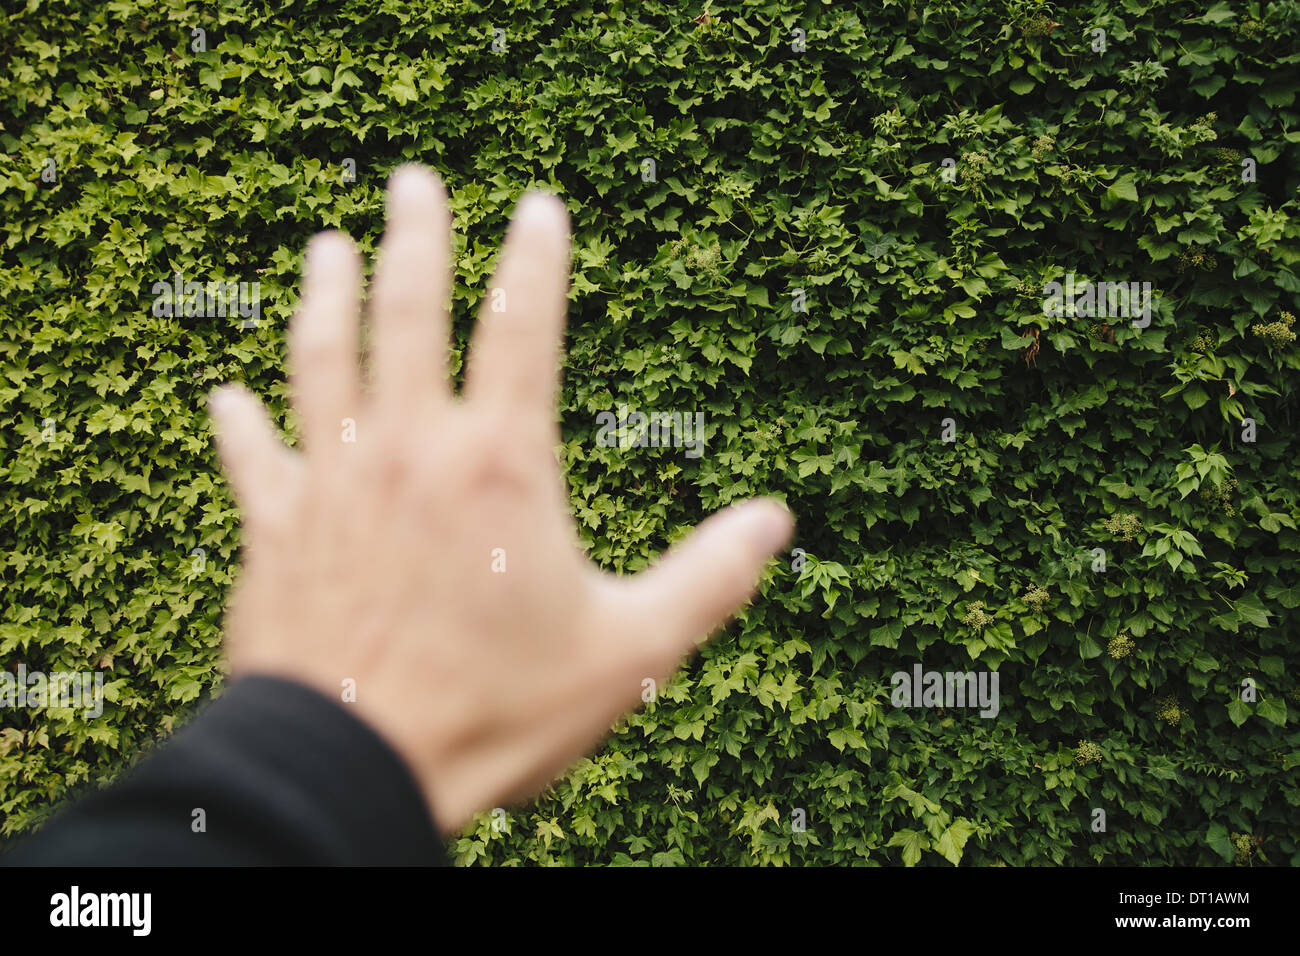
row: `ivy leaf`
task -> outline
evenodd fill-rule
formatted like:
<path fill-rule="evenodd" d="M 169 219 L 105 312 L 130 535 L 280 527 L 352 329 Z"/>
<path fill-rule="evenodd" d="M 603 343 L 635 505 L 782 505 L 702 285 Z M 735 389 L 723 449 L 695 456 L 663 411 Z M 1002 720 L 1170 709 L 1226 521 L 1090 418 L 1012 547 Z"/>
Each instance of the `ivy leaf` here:
<path fill-rule="evenodd" d="M 1289 609 L 1300 607 L 1300 584 L 1275 584 L 1265 588 L 1265 593 L 1268 598 L 1275 601 L 1283 607 Z"/>
<path fill-rule="evenodd" d="M 1211 824 L 1206 835 L 1206 840 L 1209 846 L 1226 862 L 1232 862 L 1235 856 L 1235 849 L 1231 841 L 1227 828 L 1221 824 Z"/>
<path fill-rule="evenodd" d="M 872 258 L 878 258 L 884 256 L 896 242 L 891 235 L 883 235 L 867 242 L 864 246 L 864 250 L 867 255 Z"/>
<path fill-rule="evenodd" d="M 976 828 L 974 824 L 964 818 L 957 818 L 944 832 L 935 844 L 934 849 L 954 865 L 958 865 L 962 857 L 965 844 Z"/>
<path fill-rule="evenodd" d="M 1237 14 L 1226 0 L 1219 0 L 1200 17 L 1195 22 L 1215 25 L 1228 22 L 1236 18 Z"/>
<path fill-rule="evenodd" d="M 1085 660 L 1090 660 L 1099 657 L 1103 652 L 1103 648 L 1099 642 L 1093 639 L 1090 635 L 1085 634 L 1080 637 L 1079 646 L 1079 653 L 1081 658 Z"/>
<path fill-rule="evenodd" d="M 1286 702 L 1280 697 L 1270 697 L 1259 702 L 1257 706 L 1257 714 L 1278 726 L 1285 726 L 1288 714 Z"/>
<path fill-rule="evenodd" d="M 1233 605 L 1235 611 L 1242 620 L 1261 628 L 1267 627 L 1270 619 L 1269 614 L 1256 594 L 1247 593 L 1238 598 Z"/>
<path fill-rule="evenodd" d="M 1028 347 L 1034 340 L 1033 336 L 1016 334 L 1012 329 L 1005 326 L 1001 330 L 1001 346 L 1005 349 L 1019 352 Z"/>
<path fill-rule="evenodd" d="M 1182 397 L 1189 408 L 1193 410 L 1200 408 L 1209 401 L 1210 397 L 1204 388 L 1199 385 L 1194 385 L 1182 391 Z"/>
<path fill-rule="evenodd" d="M 902 847 L 902 861 L 905 866 L 910 867 L 915 866 L 919 861 L 926 841 L 922 834 L 911 829 L 903 829 L 895 832 L 886 846 L 891 847 L 897 846 Z"/>
<path fill-rule="evenodd" d="M 856 749 L 866 749 L 866 743 L 862 734 L 858 729 L 850 727 L 833 730 L 828 734 L 827 739 L 838 751 L 843 752 L 847 746 Z"/>
<path fill-rule="evenodd" d="M 1136 201 L 1138 197 L 1134 173 L 1127 173 L 1120 177 L 1108 187 L 1104 195 L 1106 199 L 1112 202 L 1121 201 Z"/>

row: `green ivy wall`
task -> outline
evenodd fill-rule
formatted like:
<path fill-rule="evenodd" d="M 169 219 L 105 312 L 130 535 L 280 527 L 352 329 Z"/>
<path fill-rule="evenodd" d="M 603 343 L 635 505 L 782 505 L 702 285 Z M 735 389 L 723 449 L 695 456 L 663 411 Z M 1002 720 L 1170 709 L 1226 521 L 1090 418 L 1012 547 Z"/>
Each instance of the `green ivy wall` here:
<path fill-rule="evenodd" d="M 221 605 L 238 566 L 238 515 L 216 466 L 203 397 L 219 381 L 247 382 L 287 421 L 283 356 L 304 241 L 319 228 L 343 227 L 374 252 L 387 173 L 411 159 L 436 167 L 452 189 L 457 234 L 456 367 L 510 210 L 529 185 L 560 192 L 572 213 L 575 243 L 561 448 L 574 511 L 595 562 L 634 572 L 708 512 L 753 493 L 782 496 L 798 517 L 797 550 L 773 566 L 754 605 L 588 759 L 530 806 L 482 816 L 453 846 L 468 864 L 1300 864 L 1300 613 L 1296 305 L 1300 285 L 1300 2 L 681 3 L 461 2 L 222 3 L 20 0 L 0 24 L 0 580 L 0 669 L 102 670 L 108 702 L 97 720 L 73 710 L 0 710 L 0 834 L 34 828 L 80 783 L 108 781 L 219 686 Z M 263 321 L 152 316 L 152 283 L 184 277 L 260 282 Z M 893 706 L 890 674 L 924 668 L 998 673 L 1000 712 Z M 705 414 L 706 450 L 601 447 L 595 416 L 618 407 Z M 1157 299 L 1151 323 L 1043 312 L 1044 282 L 1149 281 Z"/>

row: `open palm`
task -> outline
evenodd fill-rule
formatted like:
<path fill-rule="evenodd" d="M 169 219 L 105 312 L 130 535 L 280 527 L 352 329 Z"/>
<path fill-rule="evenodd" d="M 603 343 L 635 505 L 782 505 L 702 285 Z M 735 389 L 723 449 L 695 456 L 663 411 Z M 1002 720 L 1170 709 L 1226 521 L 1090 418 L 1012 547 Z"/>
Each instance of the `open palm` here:
<path fill-rule="evenodd" d="M 519 203 L 470 348 L 464 394 L 453 396 L 447 373 L 450 221 L 444 189 L 433 173 L 405 166 L 390 181 L 387 221 L 369 307 L 371 386 L 363 389 L 359 365 L 361 269 L 356 250 L 341 233 L 322 233 L 309 246 L 301 306 L 290 329 L 290 374 L 303 451 L 283 446 L 260 403 L 247 390 L 226 386 L 212 397 L 222 457 L 245 518 L 245 562 L 228 610 L 227 651 L 234 673 L 288 676 L 344 702 L 388 740 L 411 767 L 443 832 L 456 831 L 475 811 L 531 796 L 599 741 L 614 720 L 639 703 L 644 678 L 660 679 L 751 595 L 761 565 L 788 540 L 792 521 L 783 507 L 769 500 L 749 501 L 710 518 L 650 570 L 630 578 L 604 573 L 587 561 L 578 544 L 554 450 L 559 438 L 554 409 L 565 315 L 569 247 L 567 214 L 556 197 L 531 193 Z"/>

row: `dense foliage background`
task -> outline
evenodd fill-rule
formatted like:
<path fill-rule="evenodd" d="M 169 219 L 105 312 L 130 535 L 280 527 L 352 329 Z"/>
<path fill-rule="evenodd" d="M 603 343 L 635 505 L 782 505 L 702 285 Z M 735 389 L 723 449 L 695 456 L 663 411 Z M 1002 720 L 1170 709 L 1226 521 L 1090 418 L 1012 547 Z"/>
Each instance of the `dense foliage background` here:
<path fill-rule="evenodd" d="M 756 492 L 783 496 L 798 518 L 797 553 L 772 570 L 756 603 L 593 755 L 530 807 L 482 817 L 453 847 L 465 863 L 1300 864 L 1298 495 L 1295 313 L 1300 281 L 1300 3 L 1099 2 L 611 3 L 453 0 L 189 4 L 174 0 L 22 0 L 0 24 L 0 303 L 0 458 L 3 598 L 0 667 L 107 671 L 109 704 L 98 721 L 71 711 L 0 711 L 0 833 L 35 827 L 79 781 L 107 781 L 218 685 L 221 604 L 237 567 L 238 517 L 214 462 L 203 397 L 216 382 L 245 381 L 285 417 L 284 342 L 305 239 L 321 227 L 343 227 L 374 252 L 387 172 L 411 159 L 436 167 L 453 191 L 457 237 L 456 367 L 510 210 L 524 189 L 540 183 L 566 197 L 576 235 L 561 454 L 591 558 L 633 572 L 709 511 Z M 1096 280 L 1151 282 L 1160 299 L 1151 325 L 1042 314 L 1042 283 L 1071 273 Z M 151 286 L 174 274 L 261 282 L 263 322 L 153 317 Z M 1001 713 L 891 707 L 889 676 L 920 661 L 927 669 L 998 670 Z M 707 450 L 599 447 L 595 414 L 616 407 L 706 413 Z"/>

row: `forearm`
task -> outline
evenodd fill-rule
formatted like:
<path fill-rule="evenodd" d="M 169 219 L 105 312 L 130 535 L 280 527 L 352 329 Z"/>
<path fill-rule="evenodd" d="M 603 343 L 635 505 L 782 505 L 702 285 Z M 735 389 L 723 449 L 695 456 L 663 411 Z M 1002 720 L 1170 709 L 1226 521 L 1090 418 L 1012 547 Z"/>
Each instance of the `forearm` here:
<path fill-rule="evenodd" d="M 21 844 L 3 862 L 19 865 L 445 865 L 441 842 L 414 777 L 392 748 L 343 705 L 296 683 L 267 677 L 250 677 L 238 680 L 154 754 L 111 787 L 86 796 Z"/>

